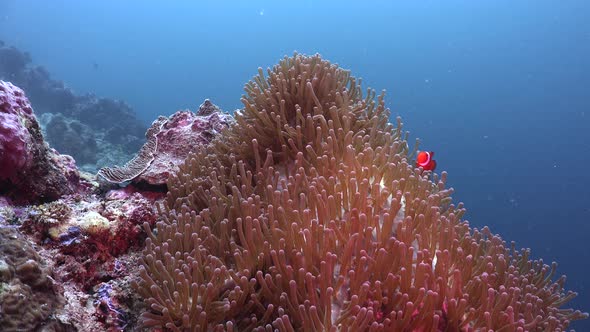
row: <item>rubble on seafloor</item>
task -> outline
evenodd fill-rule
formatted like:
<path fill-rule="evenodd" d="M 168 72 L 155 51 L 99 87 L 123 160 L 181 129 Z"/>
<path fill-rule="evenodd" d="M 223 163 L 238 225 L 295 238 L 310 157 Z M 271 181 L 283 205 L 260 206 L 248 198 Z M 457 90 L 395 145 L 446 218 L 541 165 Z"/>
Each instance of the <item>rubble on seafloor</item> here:
<path fill-rule="evenodd" d="M 165 185 L 167 177 L 192 149 L 201 144 L 206 144 L 232 119 L 207 100 L 198 112 L 180 111 L 165 120 L 158 133 L 158 146 L 150 151 L 151 159 L 144 162 L 142 175 L 157 179 L 154 186 L 136 185 L 132 183 L 109 183 L 94 175 L 80 171 L 71 157 L 57 153 L 44 140 L 34 113 L 23 91 L 10 83 L 0 81 L 0 117 L 7 120 L 0 129 L 0 304 L 0 326 L 2 331 L 138 331 L 137 319 L 145 304 L 131 288 L 131 282 L 138 277 L 141 251 L 146 235 L 144 228 L 153 226 L 157 218 L 156 206 L 166 195 Z"/>

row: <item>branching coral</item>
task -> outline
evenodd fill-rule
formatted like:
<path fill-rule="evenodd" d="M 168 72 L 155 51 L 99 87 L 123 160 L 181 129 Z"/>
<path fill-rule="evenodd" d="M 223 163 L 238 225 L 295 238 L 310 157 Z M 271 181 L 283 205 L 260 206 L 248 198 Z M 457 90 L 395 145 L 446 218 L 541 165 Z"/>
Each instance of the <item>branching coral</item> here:
<path fill-rule="evenodd" d="M 478 232 L 461 219 L 464 206 L 451 204 L 451 189 L 445 189 L 446 173 L 439 178 L 408 163 L 408 145 L 399 119 L 396 127 L 388 124 L 389 111 L 384 107 L 383 94 L 376 99 L 371 89 L 363 98 L 359 82 L 346 71 L 316 56 L 295 55 L 284 59 L 264 76 L 262 70 L 246 87 L 245 108 L 236 114 L 236 122 L 209 146 L 191 155 L 167 184 L 170 191 L 155 232 L 145 226 L 149 236 L 144 253 L 144 267 L 137 288 L 149 306 L 142 318 L 144 326 L 179 331 L 237 330 L 326 331 L 376 331 L 563 330 L 571 320 L 588 316 L 572 309 L 559 309 L 576 294 L 563 291 L 564 277 L 553 283 L 554 268 L 529 259 L 529 252 L 510 249 L 486 228 Z"/>

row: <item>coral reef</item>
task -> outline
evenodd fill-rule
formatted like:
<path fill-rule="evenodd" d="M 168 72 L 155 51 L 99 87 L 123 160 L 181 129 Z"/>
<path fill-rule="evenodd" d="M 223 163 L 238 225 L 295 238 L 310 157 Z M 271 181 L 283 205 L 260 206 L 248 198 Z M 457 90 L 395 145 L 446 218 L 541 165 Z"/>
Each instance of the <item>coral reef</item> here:
<path fill-rule="evenodd" d="M 188 155 L 200 146 L 208 144 L 214 137 L 231 123 L 232 119 L 230 115 L 224 113 L 208 100 L 204 101 L 195 114 L 189 110 L 179 111 L 168 118 L 162 116 L 155 120 L 146 133 L 146 142 L 137 155 L 122 167 L 106 167 L 99 170 L 98 175 L 111 183 L 121 183 L 129 181 L 148 184 L 152 186 L 164 186 L 171 173 L 175 172 L 179 165 L 184 162 Z"/>
<path fill-rule="evenodd" d="M 59 154 L 45 144 L 39 125 L 28 100 L 21 89 L 8 82 L 0 81 L 0 194 L 8 196 L 19 202 L 52 201 L 64 195 L 76 192 L 80 188 L 79 176 L 75 163 L 71 157 Z"/>
<path fill-rule="evenodd" d="M 74 156 L 77 162 L 83 164 L 95 164 L 97 161 L 98 148 L 95 136 L 89 127 L 76 120 L 69 120 L 60 114 L 55 114 L 47 124 L 45 132 L 48 141 L 53 143 L 50 145 L 58 151 Z"/>
<path fill-rule="evenodd" d="M 27 65 L 31 62 L 31 58 L 29 54 L 25 52 L 24 53 L 20 51 L 14 47 L 9 47 L 5 46 L 1 40 L 0 42 L 0 77 L 6 78 L 12 80 L 16 79 L 20 73 L 24 71 Z"/>
<path fill-rule="evenodd" d="M 49 203 L 19 207 L 6 204 L 0 207 L 0 232 L 12 226 L 15 233 L 18 228 L 21 245 L 31 247 L 28 243 L 34 243 L 37 260 L 46 263 L 46 269 L 52 271 L 52 280 L 56 286 L 56 295 L 65 300 L 51 307 L 52 323 L 72 331 L 119 331 L 136 326 L 137 312 L 142 309 L 138 296 L 131 289 L 130 284 L 140 265 L 139 251 L 144 245 L 145 233 L 141 225 L 146 222 L 154 225 L 156 218 L 154 202 L 164 199 L 162 193 L 137 191 L 132 186 L 122 189 L 112 190 L 102 195 L 93 194 L 66 196 Z M 0 252 L 0 257 L 7 257 L 12 260 L 19 259 L 20 251 Z M 35 304 L 25 304 L 19 310 L 35 310 Z"/>
<path fill-rule="evenodd" d="M 10 83 L 0 81 L 0 116 L 7 121 L 0 122 L 0 290 L 0 326 L 2 331 L 132 331 L 140 329 L 138 322 L 139 312 L 144 311 L 143 302 L 130 286 L 132 280 L 139 276 L 140 254 L 146 235 L 142 226 L 146 224 L 154 226 L 157 216 L 154 203 L 164 200 L 166 194 L 161 191 L 149 191 L 144 187 L 131 184 L 123 188 L 116 186 L 102 186 L 93 175 L 78 172 L 74 160 L 68 156 L 58 154 L 45 143 L 35 115 L 23 91 Z M 224 121 L 230 118 L 207 101 L 196 115 L 187 111 L 166 119 L 167 127 L 162 132 L 160 150 L 156 150 L 158 163 L 163 164 L 160 154 L 172 154 L 166 161 L 182 158 L 181 151 L 209 142 L 218 131 L 228 126 Z M 51 124 L 47 128 L 47 135 L 58 135 L 70 132 L 85 133 L 84 125 L 61 115 L 45 113 L 42 117 Z M 55 183 L 67 186 L 68 190 L 44 192 L 45 185 Z M 173 140 L 193 145 L 180 148 L 173 145 Z M 173 172 L 161 165 L 158 171 Z"/>
<path fill-rule="evenodd" d="M 109 191 L 104 197 L 87 196 L 72 199 L 68 197 L 49 203 L 29 207 L 19 220 L 22 231 L 33 236 L 37 243 L 42 243 L 45 247 L 58 249 L 54 259 L 68 261 L 69 269 L 60 274 L 61 281 L 74 280 L 85 289 L 90 289 L 99 281 L 108 278 L 113 262 L 117 257 L 142 244 L 144 235 L 141 225 L 146 222 L 154 225 L 156 217 L 153 202 L 162 198 L 162 194 L 138 192 L 130 188 Z"/>
<path fill-rule="evenodd" d="M 77 169 L 73 157 L 59 154 L 44 142 L 40 126 L 22 89 L 0 80 L 0 326 L 2 331 L 141 331 L 239 330 L 318 331 L 476 331 L 480 330 L 531 331 L 564 331 L 572 320 L 586 318 L 587 314 L 562 307 L 577 294 L 564 290 L 565 277 L 555 279 L 555 267 L 531 260 L 529 251 L 508 246 L 488 229 L 473 229 L 462 219 L 465 209 L 451 202 L 452 189 L 445 188 L 447 175 L 414 167 L 401 120 L 391 125 L 383 97 L 370 90 L 364 95 L 359 82 L 349 72 L 318 57 L 295 54 L 264 73 L 262 69 L 245 87 L 244 106 L 233 119 L 206 99 L 197 112 L 183 111 L 157 119 L 146 134 L 147 142 L 125 167 L 100 170 L 100 175 L 113 183 L 107 184 Z M 30 56 L 0 43 L 0 75 L 22 81 L 42 105 L 46 135 L 58 141 L 87 139 L 96 143 L 97 164 L 108 159 L 101 155 L 107 147 L 118 158 L 139 142 L 140 131 L 131 109 L 123 103 L 88 96 L 79 98 L 40 67 L 29 68 Z M 121 117 L 121 126 L 109 126 L 107 116 Z M 59 146 L 60 151 L 76 147 Z"/>
<path fill-rule="evenodd" d="M 76 96 L 71 90 L 65 87 L 63 83 L 52 79 L 48 71 L 44 68 L 40 66 L 31 66 L 31 58 L 30 54 L 21 51 L 14 47 L 4 46 L 0 46 L 0 79 L 6 80 L 10 81 L 26 90 L 30 98 L 36 107 L 38 114 L 47 112 L 69 114 L 73 112 L 76 101 Z"/>
<path fill-rule="evenodd" d="M 0 79 L 10 81 L 25 90 L 38 115 L 53 114 L 62 118 L 45 122 L 48 142 L 61 153 L 73 156 L 79 164 L 83 164 L 86 170 L 96 172 L 101 166 L 112 165 L 112 161 L 127 160 L 144 143 L 143 136 L 146 126 L 139 120 L 131 107 L 125 103 L 121 101 L 98 97 L 91 94 L 77 95 L 60 81 L 54 80 L 46 69 L 40 66 L 31 66 L 31 58 L 29 54 L 0 43 Z M 72 144 L 72 140 L 80 137 L 85 144 Z M 58 130 L 63 127 L 66 122 L 66 131 L 60 134 Z M 80 149 L 84 145 L 88 150 Z M 112 154 L 118 154 L 123 156 L 117 157 Z"/>
<path fill-rule="evenodd" d="M 147 223 L 143 225 L 148 233 L 139 283 L 133 285 L 145 299 L 148 310 L 141 317 L 143 326 L 157 330 L 184 331 L 232 330 L 327 331 L 458 331 L 496 330 L 517 331 L 562 331 L 572 320 L 586 318 L 587 314 L 561 307 L 576 295 L 564 290 L 564 278 L 553 281 L 555 268 L 529 259 L 529 252 L 512 249 L 487 229 L 473 229 L 463 220 L 464 206 L 451 204 L 451 189 L 445 189 L 447 173 L 437 176 L 408 162 L 409 150 L 400 120 L 395 127 L 388 123 L 389 112 L 384 106 L 383 97 L 370 90 L 364 97 L 359 84 L 348 72 L 318 57 L 297 55 L 284 59 L 264 75 L 262 70 L 247 84 L 243 110 L 236 113 L 236 123 L 209 145 L 191 154 L 168 181 L 169 192 L 154 232 Z"/>
<path fill-rule="evenodd" d="M 30 246 L 14 228 L 0 228 L 0 326 L 3 331 L 33 331 L 44 325 L 48 325 L 53 320 L 51 316 L 64 300 L 59 294 L 51 277 L 52 271 L 44 264 L 34 248 Z"/>
<path fill-rule="evenodd" d="M 112 143 L 119 143 L 124 142 L 128 135 L 134 137 L 141 137 L 145 130 L 145 126 L 138 121 L 132 108 L 122 101 L 105 98 L 98 98 L 92 95 L 86 95 L 78 98 L 77 102 L 73 111 L 73 117 L 83 123 L 87 124 L 93 129 L 106 131 Z"/>

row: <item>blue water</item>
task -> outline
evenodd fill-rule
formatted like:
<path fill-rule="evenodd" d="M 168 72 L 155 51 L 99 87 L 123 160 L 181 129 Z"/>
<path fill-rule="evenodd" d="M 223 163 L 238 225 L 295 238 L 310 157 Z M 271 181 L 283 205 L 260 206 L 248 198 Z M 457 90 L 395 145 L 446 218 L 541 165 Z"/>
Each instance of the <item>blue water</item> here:
<path fill-rule="evenodd" d="M 170 114 L 180 108 L 195 108 L 207 97 L 227 111 L 239 108 L 243 85 L 256 73 L 256 67 L 268 67 L 295 50 L 305 53 L 317 53 L 352 70 L 366 85 L 388 91 L 387 103 L 395 115 L 401 115 L 412 136 L 422 138 L 422 148 L 435 151 L 439 170 L 449 171 L 451 185 L 456 188 L 455 200 L 466 202 L 470 223 L 476 227 L 488 225 L 508 241 L 517 240 L 517 246 L 532 248 L 534 256 L 559 263 L 559 274 L 568 274 L 567 288 L 581 293 L 569 306 L 590 311 L 590 245 L 590 21 L 590 1 L 501 1 L 321 1 L 185 1 L 175 1 L 165 7 L 161 1 L 55 1 L 0 0 L 0 39 L 32 54 L 35 63 L 44 65 L 52 74 L 80 93 L 87 92 L 127 101 L 148 124 L 159 114 Z M 590 320 L 571 325 L 579 331 L 590 331 Z"/>

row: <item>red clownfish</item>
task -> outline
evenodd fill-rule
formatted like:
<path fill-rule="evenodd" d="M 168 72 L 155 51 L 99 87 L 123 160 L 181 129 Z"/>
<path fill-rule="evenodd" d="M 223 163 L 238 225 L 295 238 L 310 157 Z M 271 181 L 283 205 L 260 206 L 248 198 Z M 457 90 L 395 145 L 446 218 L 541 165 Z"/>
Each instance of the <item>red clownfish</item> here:
<path fill-rule="evenodd" d="M 434 171 L 436 167 L 436 161 L 432 159 L 434 155 L 434 152 L 430 152 L 422 151 L 418 153 L 416 160 L 416 167 L 422 167 L 424 170 L 429 171 Z"/>

